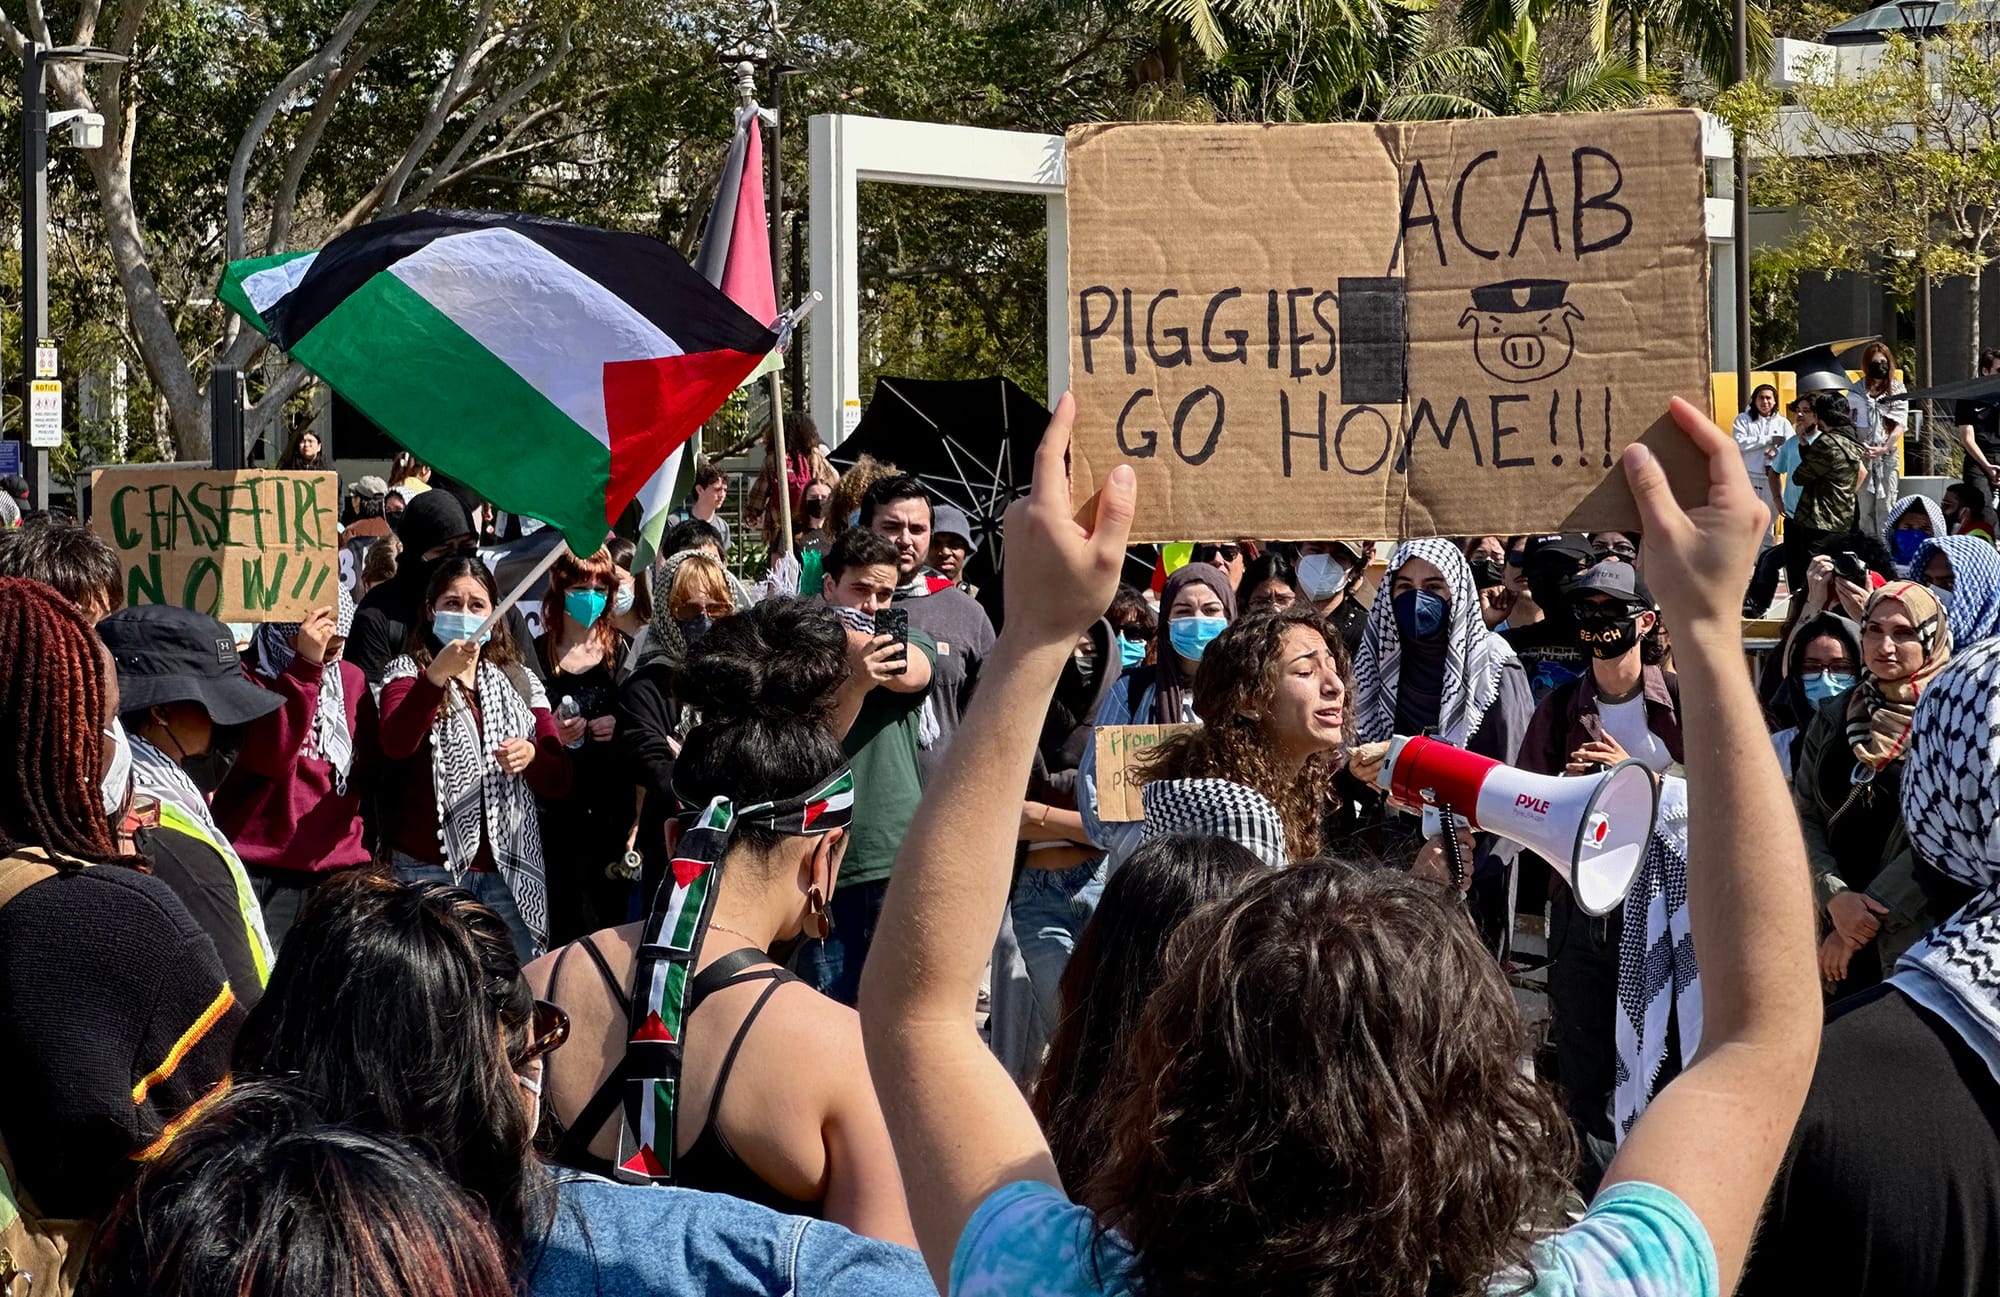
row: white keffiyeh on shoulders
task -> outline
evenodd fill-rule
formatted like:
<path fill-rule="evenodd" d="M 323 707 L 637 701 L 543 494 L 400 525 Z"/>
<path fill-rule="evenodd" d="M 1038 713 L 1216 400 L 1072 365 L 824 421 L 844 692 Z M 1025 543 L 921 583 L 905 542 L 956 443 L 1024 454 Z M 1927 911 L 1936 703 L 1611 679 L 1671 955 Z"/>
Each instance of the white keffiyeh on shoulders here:
<path fill-rule="evenodd" d="M 1662 777 L 1657 823 L 1639 872 L 1626 898 L 1618 959 L 1614 1116 L 1616 1136 L 1622 1142 L 1654 1095 L 1667 1058 L 1670 1015 L 1678 1021 L 1678 1065 L 1684 1069 L 1699 1047 L 1702 1033 L 1702 995 L 1688 909 L 1687 830 L 1689 815 L 1686 780 L 1676 776 Z"/>
<path fill-rule="evenodd" d="M 1518 660 L 1505 640 L 1485 627 L 1472 574 L 1459 547 L 1445 539 L 1432 537 L 1406 541 L 1395 552 L 1386 571 L 1392 575 L 1411 559 L 1422 559 L 1438 569 L 1451 587 L 1447 653 L 1436 737 L 1456 746 L 1464 746 L 1478 729 L 1486 713 L 1499 695 L 1503 671 Z M 1372 605 L 1360 648 L 1354 659 L 1359 734 L 1362 741 L 1377 742 L 1393 737 L 1402 655 L 1401 638 L 1386 580 Z"/>
<path fill-rule="evenodd" d="M 476 670 L 477 720 L 456 687 L 449 687 L 431 726 L 433 783 L 437 801 L 439 839 L 448 867 L 456 877 L 469 869 L 478 854 L 482 834 L 539 950 L 547 941 L 547 893 L 535 798 L 524 776 L 502 773 L 497 760 L 498 747 L 510 737 L 534 742 L 537 724 L 527 701 L 503 669 L 482 660 Z M 413 658 L 405 654 L 388 663 L 382 683 L 419 676 L 421 670 Z"/>
<path fill-rule="evenodd" d="M 354 759 L 353 741 L 348 721 L 345 683 L 338 660 L 325 663 L 313 718 L 303 749 L 303 755 L 325 759 L 333 769 L 333 792 L 344 795 Z M 301 623 L 264 623 L 256 631 L 257 671 L 263 678 L 276 680 L 296 657 L 293 642 Z M 346 588 L 337 588 L 336 634 L 344 640 L 350 634 L 356 608 Z"/>

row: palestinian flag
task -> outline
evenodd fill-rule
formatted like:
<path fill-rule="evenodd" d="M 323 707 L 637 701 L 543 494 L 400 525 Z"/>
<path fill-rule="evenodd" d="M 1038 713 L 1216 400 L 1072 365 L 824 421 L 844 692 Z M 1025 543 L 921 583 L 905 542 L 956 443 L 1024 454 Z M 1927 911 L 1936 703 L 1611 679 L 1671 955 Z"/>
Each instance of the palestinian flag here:
<path fill-rule="evenodd" d="M 365 225 L 314 254 L 231 263 L 224 279 L 222 298 L 414 455 L 477 491 L 500 509 L 539 518 L 562 530 L 573 553 L 591 554 L 638 491 L 777 345 L 777 336 L 692 269 L 676 251 L 653 239 L 516 214 L 426 210 Z"/>

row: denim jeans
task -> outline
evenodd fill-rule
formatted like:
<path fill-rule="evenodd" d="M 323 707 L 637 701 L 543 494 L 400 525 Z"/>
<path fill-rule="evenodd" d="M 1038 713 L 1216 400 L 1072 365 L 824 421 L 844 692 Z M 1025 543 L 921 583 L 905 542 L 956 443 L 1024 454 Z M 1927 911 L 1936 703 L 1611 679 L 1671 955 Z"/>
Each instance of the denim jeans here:
<path fill-rule="evenodd" d="M 993 1050 L 1016 1080 L 1024 1083 L 1039 1071 L 1042 1055 L 1057 1021 L 1059 984 L 1078 936 L 1100 902 L 1108 874 L 1108 857 L 1099 856 L 1067 870 L 1024 869 L 1016 883 L 1009 906 L 1012 941 L 996 944 L 990 1034 Z"/>
<path fill-rule="evenodd" d="M 863 966 L 882 910 L 888 879 L 837 887 L 826 908 L 833 928 L 826 940 L 806 943 L 797 958 L 798 974 L 828 997 L 851 1007 L 856 1004 Z"/>
<path fill-rule="evenodd" d="M 455 877 L 449 867 L 427 864 L 401 852 L 392 852 L 391 863 L 396 879 L 405 882 L 441 882 L 463 888 L 499 916 L 512 938 L 517 955 L 524 965 L 541 954 L 541 948 L 525 925 L 515 900 L 504 878 L 496 871 L 466 871 Z"/>

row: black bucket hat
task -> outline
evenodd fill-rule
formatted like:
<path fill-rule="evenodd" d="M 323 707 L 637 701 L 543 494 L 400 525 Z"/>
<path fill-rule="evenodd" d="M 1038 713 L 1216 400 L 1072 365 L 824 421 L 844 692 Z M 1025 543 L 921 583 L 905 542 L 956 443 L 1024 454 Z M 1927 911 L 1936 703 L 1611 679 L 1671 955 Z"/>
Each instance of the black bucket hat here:
<path fill-rule="evenodd" d="M 129 713 L 176 702 L 199 702 L 216 725 L 244 725 L 280 709 L 283 698 L 254 684 L 245 677 L 233 634 L 225 624 L 204 614 L 175 606 L 131 606 L 102 619 L 96 629 L 116 664 L 121 713 Z"/>

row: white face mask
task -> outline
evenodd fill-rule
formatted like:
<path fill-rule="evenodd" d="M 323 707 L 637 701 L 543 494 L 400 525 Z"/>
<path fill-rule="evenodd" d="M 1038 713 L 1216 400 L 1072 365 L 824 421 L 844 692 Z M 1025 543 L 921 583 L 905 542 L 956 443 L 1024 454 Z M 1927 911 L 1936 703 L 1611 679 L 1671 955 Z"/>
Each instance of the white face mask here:
<path fill-rule="evenodd" d="M 1345 587 L 1349 575 L 1346 567 L 1330 554 L 1318 553 L 1301 556 L 1297 568 L 1299 579 L 1309 598 L 1319 602 L 1330 598 Z"/>
<path fill-rule="evenodd" d="M 123 807 L 132 776 L 132 756 L 128 738 L 119 720 L 115 716 L 104 730 L 104 735 L 114 740 L 114 751 L 109 765 L 103 773 L 101 794 L 104 813 L 107 818 L 117 814 Z"/>
<path fill-rule="evenodd" d="M 612 610 L 615 616 L 625 616 L 631 612 L 635 598 L 635 580 L 624 582 L 619 585 L 612 604 Z"/>

